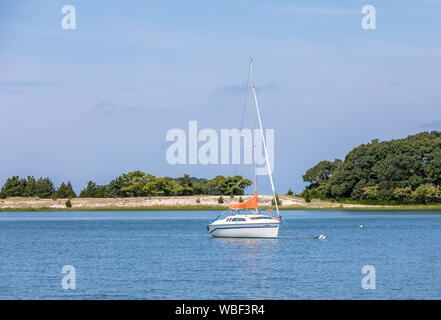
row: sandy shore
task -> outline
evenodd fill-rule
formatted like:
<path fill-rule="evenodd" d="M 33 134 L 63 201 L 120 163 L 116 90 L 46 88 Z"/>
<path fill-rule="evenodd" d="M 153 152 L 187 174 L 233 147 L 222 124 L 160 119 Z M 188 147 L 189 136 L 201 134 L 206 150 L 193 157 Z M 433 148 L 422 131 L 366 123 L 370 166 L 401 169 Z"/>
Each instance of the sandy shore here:
<path fill-rule="evenodd" d="M 154 209 L 156 208 L 165 210 L 170 209 L 211 209 L 227 208 L 230 203 L 239 203 L 239 197 L 230 198 L 229 196 L 223 196 L 224 203 L 219 205 L 218 200 L 219 196 L 182 196 L 178 197 L 148 197 L 126 198 L 77 198 L 71 199 L 72 206 L 71 210 L 100 209 L 98 210 L 113 209 L 129 210 L 134 209 Z M 27 209 L 46 210 L 66 209 L 66 199 L 60 199 L 54 200 L 50 199 L 28 198 L 8 198 L 0 200 L 0 210 L 6 211 L 9 209 L 14 210 Z M 352 204 L 343 204 L 318 200 L 313 199 L 309 204 L 302 198 L 294 196 L 281 196 L 279 198 L 281 202 L 281 209 L 305 209 L 344 208 L 368 208 L 385 207 L 381 206 Z M 271 195 L 259 196 L 259 207 L 271 207 Z M 243 196 L 244 202 L 251 196 Z"/>

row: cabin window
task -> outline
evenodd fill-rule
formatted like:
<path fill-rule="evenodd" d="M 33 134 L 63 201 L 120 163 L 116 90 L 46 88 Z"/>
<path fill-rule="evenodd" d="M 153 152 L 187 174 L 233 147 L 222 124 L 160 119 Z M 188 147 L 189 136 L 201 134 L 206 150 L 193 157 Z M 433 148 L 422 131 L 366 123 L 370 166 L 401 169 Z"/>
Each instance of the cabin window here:
<path fill-rule="evenodd" d="M 233 218 L 232 221 L 246 221 L 246 219 L 242 218 Z"/>

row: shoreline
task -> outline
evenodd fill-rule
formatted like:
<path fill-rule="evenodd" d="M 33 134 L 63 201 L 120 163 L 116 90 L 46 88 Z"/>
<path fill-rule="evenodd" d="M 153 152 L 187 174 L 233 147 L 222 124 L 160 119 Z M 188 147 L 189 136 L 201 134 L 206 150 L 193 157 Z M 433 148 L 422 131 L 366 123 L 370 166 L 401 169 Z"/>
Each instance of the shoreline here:
<path fill-rule="evenodd" d="M 128 211 L 126 212 L 141 211 L 143 212 L 148 211 L 226 211 L 227 207 L 205 207 L 201 206 L 181 207 L 165 207 L 134 207 L 128 208 L 114 207 L 92 208 L 49 208 L 45 207 L 37 208 L 4 208 L 0 209 L 0 213 L 17 212 L 89 212 L 112 211 Z M 425 207 L 421 206 L 413 207 L 404 206 L 406 207 L 395 206 L 397 207 L 378 207 L 374 208 L 370 207 L 357 207 L 353 208 L 341 207 L 343 208 L 335 207 L 307 208 L 299 207 L 287 207 L 279 210 L 280 212 L 287 211 L 362 211 L 369 212 L 373 211 L 392 212 L 401 212 L 405 211 L 412 212 L 441 213 L 441 206 L 434 207 L 432 206 Z"/>
<path fill-rule="evenodd" d="M 148 197 L 126 198 L 75 198 L 71 199 L 72 208 L 65 207 L 67 199 L 55 199 L 23 198 L 19 197 L 3 199 L 0 199 L 0 212 L 23 212 L 27 211 L 38 212 L 69 211 L 194 211 L 227 210 L 230 203 L 239 203 L 239 196 L 232 197 L 223 195 L 224 203 L 219 204 L 218 201 L 219 196 L 173 196 L 171 197 Z M 413 205 L 371 205 L 331 202 L 314 199 L 308 203 L 302 198 L 295 196 L 279 195 L 279 199 L 282 203 L 278 206 L 281 211 L 290 210 L 315 210 L 376 211 L 430 211 L 441 212 L 441 204 Z M 272 195 L 263 195 L 259 197 L 259 209 L 265 209 L 271 208 Z M 245 201 L 252 196 L 242 196 L 243 200 Z"/>

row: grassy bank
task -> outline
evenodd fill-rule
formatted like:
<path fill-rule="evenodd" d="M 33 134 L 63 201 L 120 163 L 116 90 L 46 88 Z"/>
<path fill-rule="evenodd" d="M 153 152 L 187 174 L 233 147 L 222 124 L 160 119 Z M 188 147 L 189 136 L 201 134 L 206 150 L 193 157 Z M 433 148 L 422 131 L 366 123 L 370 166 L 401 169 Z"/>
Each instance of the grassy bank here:
<path fill-rule="evenodd" d="M 62 208 L 40 207 L 37 208 L 33 207 L 27 208 L 0 208 L 0 212 L 25 212 L 29 211 L 42 212 L 67 211 L 196 211 L 219 210 L 226 210 L 228 207 L 220 206 L 146 206 L 144 207 L 94 207 L 86 208 L 88 207 L 74 208 L 75 207 L 67 208 Z"/>
<path fill-rule="evenodd" d="M 70 199 L 71 207 L 67 207 L 68 199 L 48 199 L 17 197 L 4 199 L 0 199 L 0 212 L 41 211 L 141 211 L 200 211 L 205 210 L 222 211 L 228 209 L 229 204 L 239 202 L 238 197 L 223 197 L 223 203 L 219 203 L 219 196 L 181 196 L 179 197 L 144 197 L 122 198 L 76 198 Z M 375 210 L 388 211 L 441 211 L 441 204 L 419 205 L 396 205 L 388 204 L 378 205 L 357 203 L 337 202 L 314 199 L 310 202 L 306 202 L 302 197 L 281 195 L 279 198 L 282 202 L 279 206 L 280 210 L 362 210 L 371 211 Z M 271 208 L 272 197 L 269 195 L 259 196 L 259 208 L 264 209 Z M 245 201 L 251 196 L 243 196 L 243 201 Z"/>
<path fill-rule="evenodd" d="M 223 211 L 229 208 L 226 206 L 201 206 L 191 205 L 189 206 L 155 206 L 133 207 L 102 207 L 60 208 L 42 207 L 34 208 L 36 207 L 22 208 L 0 208 L 0 212 L 44 212 L 71 211 L 75 212 L 88 211 Z M 404 205 L 400 206 L 378 206 L 364 207 L 360 206 L 356 207 L 347 207 L 343 206 L 339 207 L 334 206 L 330 207 L 312 207 L 298 206 L 280 207 L 280 211 L 294 210 L 313 211 L 323 211 L 330 210 L 334 211 L 338 210 L 347 211 L 410 211 L 433 212 L 441 212 L 441 205 Z M 259 209 L 268 209 L 268 207 L 262 207 Z"/>
<path fill-rule="evenodd" d="M 334 210 L 357 211 L 437 211 L 441 212 L 441 204 L 439 205 L 397 205 L 379 206 L 381 205 L 375 206 L 369 206 L 363 207 L 365 206 L 350 207 L 344 206 L 338 207 L 332 206 L 334 207 L 284 207 L 279 210 Z"/>

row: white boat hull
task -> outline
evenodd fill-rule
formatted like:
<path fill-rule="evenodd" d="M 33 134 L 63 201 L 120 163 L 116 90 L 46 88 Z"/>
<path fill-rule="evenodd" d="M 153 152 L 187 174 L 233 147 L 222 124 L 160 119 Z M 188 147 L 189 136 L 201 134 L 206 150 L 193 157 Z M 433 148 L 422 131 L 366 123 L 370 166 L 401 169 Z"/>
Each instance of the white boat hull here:
<path fill-rule="evenodd" d="M 238 238 L 277 238 L 279 229 L 279 223 L 266 223 L 264 224 L 249 224 L 227 225 L 209 225 L 208 229 L 210 233 L 213 237 Z"/>

